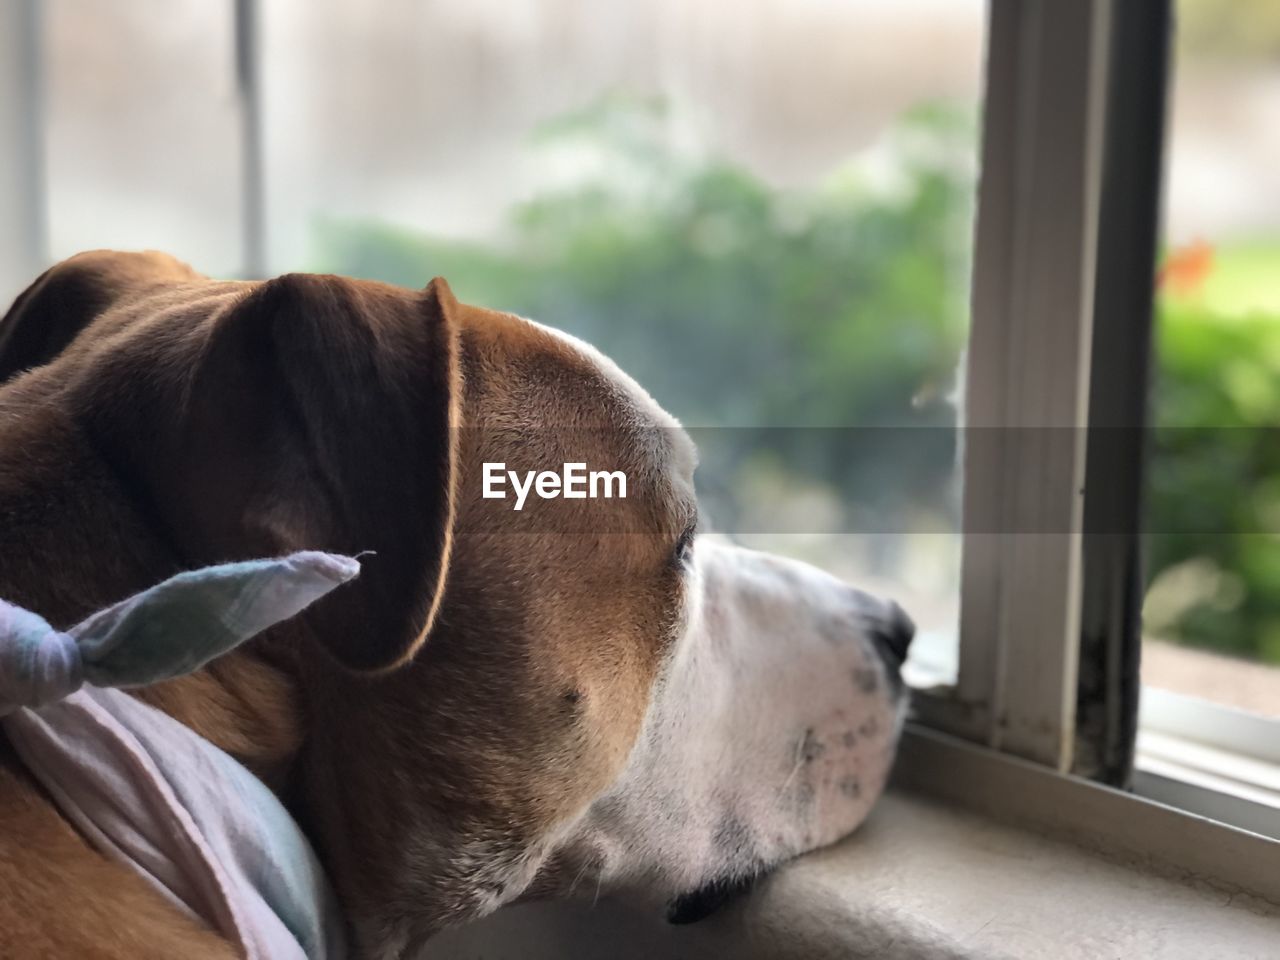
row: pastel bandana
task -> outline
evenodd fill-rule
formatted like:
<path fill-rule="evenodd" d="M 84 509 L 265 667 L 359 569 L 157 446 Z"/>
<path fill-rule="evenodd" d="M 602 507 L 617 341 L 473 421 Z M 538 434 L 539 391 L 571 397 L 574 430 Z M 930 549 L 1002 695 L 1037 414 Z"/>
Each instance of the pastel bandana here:
<path fill-rule="evenodd" d="M 170 717 L 113 688 L 145 685 L 190 673 L 272 625 L 293 615 L 360 572 L 357 559 L 302 551 L 283 558 L 227 564 L 183 573 L 95 614 L 62 634 L 31 611 L 0 601 L 0 723 L 26 765 L 55 800 L 64 815 L 102 852 L 131 866 L 177 906 L 238 944 L 250 960 L 296 960 L 345 957 L 344 928 L 327 880 L 305 836 L 272 791 L 233 758 Z"/>

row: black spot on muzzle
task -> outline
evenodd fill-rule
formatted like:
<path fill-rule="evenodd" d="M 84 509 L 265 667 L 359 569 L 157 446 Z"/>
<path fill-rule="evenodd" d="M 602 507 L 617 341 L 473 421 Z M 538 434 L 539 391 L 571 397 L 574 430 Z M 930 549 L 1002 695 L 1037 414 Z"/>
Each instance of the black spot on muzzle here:
<path fill-rule="evenodd" d="M 691 893 L 684 894 L 674 899 L 668 904 L 667 919 L 670 924 L 691 924 L 707 918 L 733 900 L 748 892 L 759 877 L 759 873 L 741 877 L 716 880 Z"/>

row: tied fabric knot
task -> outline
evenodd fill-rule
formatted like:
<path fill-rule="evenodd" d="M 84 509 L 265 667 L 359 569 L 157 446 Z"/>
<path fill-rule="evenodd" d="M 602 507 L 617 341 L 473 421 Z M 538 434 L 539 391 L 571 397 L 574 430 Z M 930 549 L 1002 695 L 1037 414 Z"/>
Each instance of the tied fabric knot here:
<path fill-rule="evenodd" d="M 82 659 L 74 638 L 67 634 L 56 631 L 42 618 L 28 610 L 0 600 L 0 716 L 4 716 L 23 706 L 38 707 L 63 699 L 78 690 L 83 682 Z"/>
<path fill-rule="evenodd" d="M 190 673 L 272 625 L 289 618 L 360 572 L 358 559 L 315 551 L 303 551 L 283 557 L 224 564 L 181 573 L 96 613 L 65 632 L 54 630 L 39 614 L 0 600 L 0 718 L 22 707 L 38 708 L 67 698 L 87 683 L 100 687 L 126 687 L 146 685 Z"/>
<path fill-rule="evenodd" d="M 358 559 L 317 552 L 300 552 L 282 558 L 226 564 L 182 573 L 91 616 L 66 632 L 56 631 L 38 614 L 0 600 L 0 726 L 27 768 L 66 817 L 98 851 L 135 871 L 175 908 L 224 935 L 247 960 L 339 960 L 347 955 L 345 925 L 325 873 L 304 833 L 276 795 L 238 761 L 173 718 L 112 687 L 140 686 L 189 673 L 272 625 L 291 617 L 361 571 Z"/>

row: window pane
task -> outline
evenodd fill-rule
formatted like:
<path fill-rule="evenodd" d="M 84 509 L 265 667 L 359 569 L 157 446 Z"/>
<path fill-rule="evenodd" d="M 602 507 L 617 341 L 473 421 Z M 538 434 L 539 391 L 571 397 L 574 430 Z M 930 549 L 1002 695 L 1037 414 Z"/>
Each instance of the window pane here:
<path fill-rule="evenodd" d="M 55 259 L 98 247 L 164 249 L 208 272 L 227 276 L 241 270 L 239 184 L 240 146 L 234 67 L 232 4 L 205 0 L 134 0 L 128 3 L 102 3 L 97 0 L 45 0 L 44 8 L 47 111 L 45 118 L 50 252 Z"/>
<path fill-rule="evenodd" d="M 562 0 L 433 4 L 293 1 L 264 6 L 269 240 L 273 269 L 320 269 L 419 285 L 442 273 L 462 299 L 529 315 L 581 336 L 612 356 L 690 427 L 702 449 L 699 483 L 712 524 L 743 542 L 804 557 L 864 586 L 896 596 L 923 630 L 914 652 L 918 679 L 943 680 L 954 670 L 959 558 L 955 375 L 965 343 L 984 9 L 979 0 L 917 0 L 896 4 L 802 0 L 605 5 Z"/>
<path fill-rule="evenodd" d="M 1273 429 L 1280 424 L 1280 7 L 1270 0 L 1181 0 L 1166 192 L 1165 246 L 1158 278 L 1157 362 L 1153 413 L 1157 428 L 1151 465 L 1147 524 L 1149 581 L 1144 610 L 1144 683 L 1280 717 L 1280 447 Z"/>

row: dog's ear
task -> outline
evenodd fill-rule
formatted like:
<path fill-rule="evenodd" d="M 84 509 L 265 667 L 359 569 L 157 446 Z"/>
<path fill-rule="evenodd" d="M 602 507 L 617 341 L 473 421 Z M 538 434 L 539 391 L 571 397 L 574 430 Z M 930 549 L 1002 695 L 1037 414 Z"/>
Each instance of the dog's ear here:
<path fill-rule="evenodd" d="M 452 543 L 459 392 L 457 303 L 441 279 L 419 293 L 328 276 L 288 275 L 255 287 L 231 304 L 178 332 L 156 335 L 131 356 L 126 348 L 112 356 L 117 393 L 112 414 L 101 417 L 97 431 L 135 467 L 129 479 L 141 485 L 185 561 L 202 563 L 312 549 L 357 555 L 365 550 L 360 578 L 310 607 L 301 620 L 339 662 L 353 670 L 389 670 L 412 657 L 428 633 L 442 595 Z"/>
<path fill-rule="evenodd" d="M 22 371 L 45 364 L 62 351 L 109 301 L 110 295 L 94 271 L 83 269 L 73 264 L 61 263 L 46 270 L 18 296 L 0 322 L 0 384 Z"/>
<path fill-rule="evenodd" d="M 167 255 L 153 251 L 134 253 L 100 250 L 79 254 L 50 267 L 18 296 L 0 322 L 0 383 L 23 371 L 48 363 L 66 348 L 90 322 L 127 292 L 165 281 L 196 279 L 200 276 L 185 264 Z"/>

